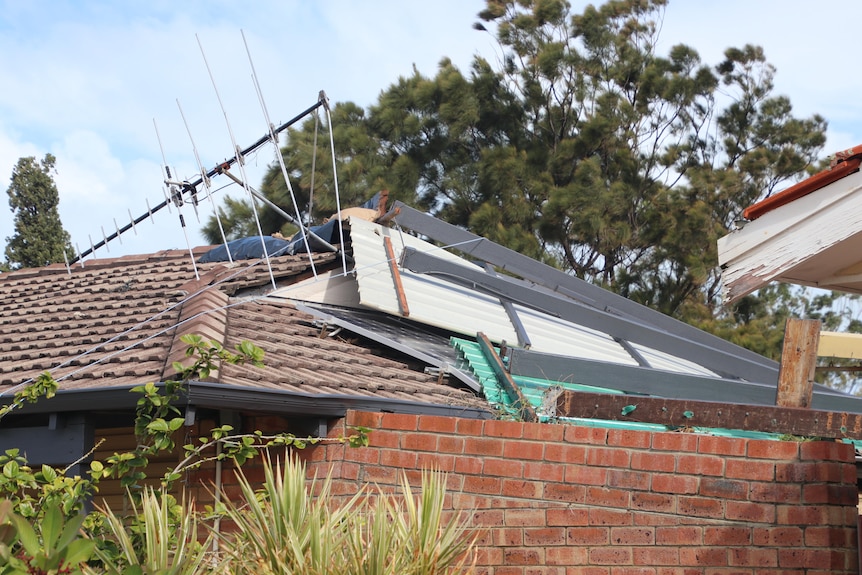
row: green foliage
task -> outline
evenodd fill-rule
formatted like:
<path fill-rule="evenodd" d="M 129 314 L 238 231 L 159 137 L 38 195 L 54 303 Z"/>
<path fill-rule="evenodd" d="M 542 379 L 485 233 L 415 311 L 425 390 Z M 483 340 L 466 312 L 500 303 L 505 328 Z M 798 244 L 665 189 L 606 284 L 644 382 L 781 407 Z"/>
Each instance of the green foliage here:
<path fill-rule="evenodd" d="M 466 523 L 456 518 L 446 520 L 444 512 L 445 474 L 427 472 L 423 474 L 421 492 L 415 497 L 406 479 L 402 477 L 400 497 L 379 489 L 374 494 L 362 489 L 349 498 L 340 501 L 331 494 L 331 478 L 308 484 L 304 465 L 294 457 L 283 466 L 266 461 L 264 486 L 258 492 L 244 476 L 240 475 L 242 499 L 226 501 L 226 516 L 238 527 L 233 533 L 221 535 L 221 548 L 226 555 L 232 573 L 320 575 L 351 573 L 362 575 L 394 574 L 421 575 L 471 571 L 470 561 L 476 538 L 467 529 Z"/>
<path fill-rule="evenodd" d="M 123 518 L 110 509 L 102 509 L 107 527 L 106 540 L 94 551 L 101 563 L 100 570 L 88 569 L 87 574 L 104 573 L 108 575 L 191 575 L 210 572 L 210 554 L 207 550 L 213 535 L 203 538 L 199 537 L 199 523 L 193 504 L 185 502 L 179 503 L 165 491 L 157 492 L 151 489 L 145 489 L 138 504 L 134 503 L 131 522 Z"/>
<path fill-rule="evenodd" d="M 11 267 L 39 267 L 64 261 L 64 253 L 69 260 L 73 257 L 69 235 L 62 226 L 58 210 L 59 194 L 52 176 L 56 160 L 53 155 L 47 154 L 39 165 L 34 157 L 21 157 L 13 170 L 10 184 L 7 190 L 10 208 L 14 214 L 15 233 L 6 239 L 5 255 Z"/>
<path fill-rule="evenodd" d="M 4 565 L 0 566 L 0 572 L 4 575 L 66 575 L 82 574 L 82 565 L 89 560 L 95 547 L 95 542 L 80 537 L 79 531 L 84 520 L 83 513 L 67 519 L 57 502 L 49 503 L 41 515 L 41 520 L 36 524 L 10 511 L 12 503 L 4 500 L 0 505 L 0 533 L 6 531 L 0 542 L 0 560 L 4 560 Z"/>

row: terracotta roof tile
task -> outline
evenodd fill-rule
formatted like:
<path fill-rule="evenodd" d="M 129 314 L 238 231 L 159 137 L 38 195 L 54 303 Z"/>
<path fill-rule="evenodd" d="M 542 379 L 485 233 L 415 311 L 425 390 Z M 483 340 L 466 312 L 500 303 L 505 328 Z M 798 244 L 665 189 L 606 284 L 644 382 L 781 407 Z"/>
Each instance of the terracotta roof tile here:
<path fill-rule="evenodd" d="M 44 371 L 50 371 L 65 390 L 140 384 L 170 378 L 173 361 L 184 359 L 185 345 L 179 339 L 183 333 L 197 333 L 231 348 L 247 339 L 265 349 L 265 367 L 223 365 L 209 379 L 229 384 L 307 394 L 389 398 L 419 402 L 477 407 L 485 404 L 471 392 L 438 383 L 436 378 L 413 370 L 403 363 L 374 355 L 369 348 L 334 338 L 321 338 L 313 319 L 282 300 L 272 301 L 261 297 L 272 288 L 267 264 L 246 261 L 199 264 L 196 279 L 187 251 L 175 250 L 152 254 L 88 261 L 82 266 L 55 265 L 0 274 L 0 394 L 12 393 Z M 307 255 L 272 258 L 272 270 L 279 287 L 311 275 Z M 314 255 L 317 266 L 339 265 L 333 253 Z"/>

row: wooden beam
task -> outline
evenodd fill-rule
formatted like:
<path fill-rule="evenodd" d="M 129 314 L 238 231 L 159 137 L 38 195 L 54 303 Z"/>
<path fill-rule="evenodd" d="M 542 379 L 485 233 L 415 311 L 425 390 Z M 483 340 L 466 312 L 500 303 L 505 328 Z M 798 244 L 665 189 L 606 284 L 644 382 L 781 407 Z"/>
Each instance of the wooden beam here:
<path fill-rule="evenodd" d="M 820 320 L 807 320 L 791 318 L 786 322 L 776 399 L 776 404 L 785 407 L 810 407 L 811 403 L 816 365 L 818 344 L 821 325 Z"/>
<path fill-rule="evenodd" d="M 509 395 L 513 401 L 514 405 L 519 411 L 523 420 L 529 422 L 534 422 L 538 421 L 538 416 L 529 401 L 506 369 L 501 358 L 494 349 L 493 345 L 484 333 L 479 332 L 477 335 L 477 340 L 484 356 L 494 372 L 497 379 Z"/>
<path fill-rule="evenodd" d="M 383 239 L 390 271 L 393 278 L 401 315 L 405 317 L 409 317 L 409 309 L 398 266 L 395 256 L 393 245 L 389 236 L 384 236 Z"/>
<path fill-rule="evenodd" d="M 862 439 L 862 414 L 823 411 L 805 408 L 796 408 L 672 399 L 632 395 L 606 394 L 563 390 L 558 397 L 556 404 L 558 417 L 651 423 L 682 429 L 693 427 L 752 431 L 810 437 Z"/>

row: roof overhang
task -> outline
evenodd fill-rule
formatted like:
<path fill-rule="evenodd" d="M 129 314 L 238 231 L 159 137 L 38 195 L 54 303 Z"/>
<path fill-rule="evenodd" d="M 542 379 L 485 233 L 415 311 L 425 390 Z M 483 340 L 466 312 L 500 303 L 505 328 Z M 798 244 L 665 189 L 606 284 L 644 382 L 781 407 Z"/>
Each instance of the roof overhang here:
<path fill-rule="evenodd" d="M 745 213 L 750 220 L 742 224 L 740 228 L 718 240 L 719 263 L 722 269 L 724 303 L 731 303 L 771 282 L 776 281 L 853 293 L 862 293 L 862 176 L 857 155 L 747 209 Z"/>

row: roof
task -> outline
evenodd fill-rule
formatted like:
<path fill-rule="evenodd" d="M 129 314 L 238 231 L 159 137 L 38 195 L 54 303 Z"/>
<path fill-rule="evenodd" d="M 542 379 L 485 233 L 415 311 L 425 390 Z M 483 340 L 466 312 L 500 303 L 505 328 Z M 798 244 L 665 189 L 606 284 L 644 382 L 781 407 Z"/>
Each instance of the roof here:
<path fill-rule="evenodd" d="M 549 388 L 602 389 L 657 396 L 731 403 L 767 403 L 774 400 L 778 363 L 396 202 L 388 226 L 351 217 L 345 221 L 345 252 L 271 257 L 269 266 L 261 260 L 193 264 L 188 252 L 177 251 L 90 261 L 69 268 L 59 265 L 0 274 L 0 402 L 46 369 L 60 382 L 59 406 L 72 410 L 95 405 L 115 409 L 132 386 L 173 377 L 172 362 L 185 357 L 184 333 L 197 333 L 231 347 L 246 339 L 265 349 L 265 367 L 221 365 L 207 381 L 191 382 L 190 399 L 195 405 L 324 416 L 352 407 L 388 411 L 488 417 L 513 403 L 489 384 L 480 362 L 471 360 L 466 342 L 487 341 L 496 345 L 517 385 L 525 386 L 524 398 L 538 408 Z M 814 401 L 862 414 L 860 400 L 817 385 Z M 193 252 L 198 260 L 207 248 Z M 507 380 L 503 393 L 513 393 Z"/>
<path fill-rule="evenodd" d="M 198 280 L 188 251 L 167 251 L 154 254 L 88 261 L 68 269 L 61 264 L 0 274 L 0 393 L 8 396 L 44 371 L 50 371 L 64 392 L 128 387 L 167 379 L 173 376 L 172 362 L 183 358 L 186 346 L 178 338 L 185 333 L 197 333 L 231 347 L 246 339 L 265 349 L 265 368 L 249 366 L 222 366 L 208 381 L 225 385 L 225 389 L 255 389 L 304 396 L 350 397 L 478 409 L 487 404 L 468 390 L 441 381 L 400 361 L 374 353 L 371 348 L 346 337 L 322 337 L 314 317 L 297 310 L 289 301 L 268 299 L 260 294 L 269 290 L 271 281 L 266 264 L 259 260 L 229 263 L 197 264 Z M 272 271 L 278 285 L 311 275 L 308 255 L 272 257 Z M 324 269 L 335 259 L 333 254 L 315 254 L 314 263 Z M 201 248 L 194 255 L 199 256 L 207 250 Z"/>
<path fill-rule="evenodd" d="M 740 227 L 718 240 L 719 263 L 722 269 L 724 302 L 730 303 L 774 281 L 854 293 L 862 293 L 862 180 L 859 166 L 862 161 L 862 145 L 838 153 L 829 168 L 746 209 Z"/>

